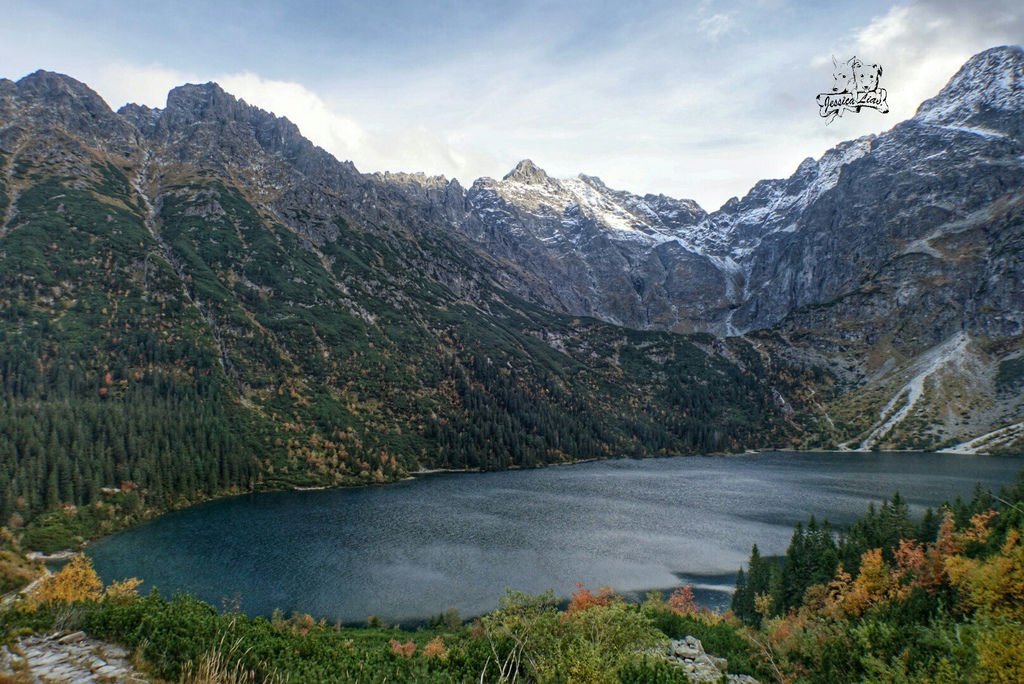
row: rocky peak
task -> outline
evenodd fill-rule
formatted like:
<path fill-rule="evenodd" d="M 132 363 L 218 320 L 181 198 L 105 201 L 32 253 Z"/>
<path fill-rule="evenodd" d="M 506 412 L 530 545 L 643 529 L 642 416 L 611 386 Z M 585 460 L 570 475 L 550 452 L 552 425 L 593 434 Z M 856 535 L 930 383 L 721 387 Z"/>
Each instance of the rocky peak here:
<path fill-rule="evenodd" d="M 594 176 L 581 173 L 578 175 L 578 179 L 599 190 L 607 190 L 608 188 L 601 178 Z"/>
<path fill-rule="evenodd" d="M 803 176 L 812 175 L 817 169 L 817 160 L 812 157 L 806 157 L 799 165 L 794 175 Z"/>
<path fill-rule="evenodd" d="M 133 103 L 126 103 L 116 113 L 144 133 L 148 134 L 154 129 L 162 111 L 162 110 L 149 107 L 145 105 L 141 105 Z"/>
<path fill-rule="evenodd" d="M 926 101 L 920 106 L 914 118 L 920 122 L 936 124 L 952 124 L 963 123 L 974 115 L 986 110 L 1000 110 L 1019 114 L 1024 108 L 1024 49 L 1020 46 L 1003 46 L 989 49 L 969 59 L 937 96 Z"/>
<path fill-rule="evenodd" d="M 26 120 L 43 129 L 54 127 L 79 135 L 91 143 L 113 149 L 122 154 L 129 155 L 132 151 L 131 140 L 134 136 L 134 129 L 114 113 L 98 94 L 82 82 L 62 74 L 39 70 L 19 80 L 12 88 L 3 88 L 13 97 L 12 104 Z"/>
<path fill-rule="evenodd" d="M 502 180 L 505 181 L 513 180 L 528 184 L 541 184 L 549 180 L 549 177 L 544 170 L 538 167 L 530 159 L 524 159 L 517 164 L 514 169 L 504 176 Z"/>
<path fill-rule="evenodd" d="M 347 177 L 357 172 L 350 162 L 341 163 L 303 137 L 297 126 L 288 119 L 251 105 L 223 90 L 217 83 L 210 82 L 203 84 L 188 84 L 175 88 L 168 93 L 165 109 L 155 109 L 136 104 L 127 104 L 118 111 L 119 117 L 133 125 L 147 137 L 174 142 L 182 159 L 198 156 L 210 159 L 214 156 L 229 164 L 248 159 L 251 163 L 262 153 L 279 156 L 307 175 L 342 174 Z"/>
<path fill-rule="evenodd" d="M 162 118 L 169 123 L 173 122 L 187 125 L 197 122 L 230 121 L 247 119 L 249 107 L 246 103 L 227 93 L 217 83 L 210 82 L 203 84 L 188 84 L 174 88 L 168 93 L 167 105 Z"/>
<path fill-rule="evenodd" d="M 25 101 L 43 103 L 60 107 L 70 107 L 81 108 L 93 114 L 113 114 L 102 98 L 85 84 L 65 75 L 43 70 L 39 70 L 17 81 L 17 94 Z"/>
<path fill-rule="evenodd" d="M 443 175 L 428 175 L 423 172 L 399 172 L 385 171 L 372 173 L 371 177 L 382 182 L 431 189 L 444 188 L 449 185 L 449 180 Z"/>

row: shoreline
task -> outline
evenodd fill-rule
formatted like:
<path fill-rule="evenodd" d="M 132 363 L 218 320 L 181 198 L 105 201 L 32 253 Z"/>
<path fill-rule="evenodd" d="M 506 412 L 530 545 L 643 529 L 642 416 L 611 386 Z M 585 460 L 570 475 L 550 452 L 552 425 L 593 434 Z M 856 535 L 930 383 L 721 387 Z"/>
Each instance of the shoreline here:
<path fill-rule="evenodd" d="M 821 461 L 826 463 L 831 462 L 842 463 L 846 456 L 857 452 L 849 452 L 829 450 L 789 450 L 768 449 L 760 451 L 754 451 L 712 454 L 702 454 L 707 458 L 714 458 L 744 456 L 763 456 L 774 455 L 771 459 L 772 463 L 790 460 L 804 454 L 809 454 L 811 458 L 803 457 L 803 461 L 811 465 L 819 460 L 815 456 L 838 455 L 839 459 L 831 458 Z M 718 600 L 703 600 L 699 602 L 708 608 L 720 608 L 724 603 L 729 592 L 728 586 L 730 582 L 715 583 L 715 587 L 701 586 L 697 583 L 702 579 L 682 570 L 673 571 L 680 579 L 683 584 L 692 584 L 695 590 L 699 589 L 703 592 L 710 592 L 718 596 Z M 549 464 L 540 467 L 549 467 L 553 465 L 578 465 L 600 461 L 647 461 L 659 458 L 670 459 L 684 459 L 690 456 L 665 456 L 641 458 L 623 456 L 610 458 L 589 459 L 572 462 Z M 394 480 L 388 483 L 376 483 L 372 486 L 380 486 L 436 474 L 441 474 L 471 472 L 480 472 L 480 469 L 419 469 L 401 480 Z M 364 487 L 369 485 L 348 485 L 336 487 L 308 487 L 294 486 L 289 489 L 293 491 L 303 491 L 333 489 L 353 489 L 357 487 Z M 36 559 L 58 560 L 69 557 L 74 554 L 65 551 L 52 554 L 34 554 Z M 641 595 L 651 591 L 659 591 L 663 593 L 669 590 L 663 587 L 654 586 L 646 589 L 619 591 L 623 594 Z M 411 625 L 424 624 L 436 616 L 428 615 L 415 618 L 410 618 L 400 622 L 404 625 Z M 628 470 L 634 467 L 643 467 L 642 463 L 631 466 L 623 463 L 620 467 L 598 467 L 596 472 L 616 471 L 624 467 Z M 927 452 L 909 452 L 905 453 L 915 453 L 925 460 L 931 454 Z M 935 455 L 941 458 L 951 456 L 961 459 L 961 456 L 941 453 Z M 753 468 L 757 459 L 749 459 L 745 461 Z M 264 612 L 246 613 L 253 616 L 262 615 L 266 616 Z M 281 488 L 274 490 L 264 490 L 267 494 L 271 491 L 289 491 Z M 896 452 L 881 452 L 883 456 Z M 733 467 L 744 468 L 742 463 Z M 358 621 L 347 624 L 357 625 Z M 466 481 L 459 481 L 460 484 L 466 484 Z M 865 452 L 872 453 L 878 456 L 878 452 Z M 850 459 L 852 463 L 859 459 Z M 212 499 L 204 503 L 212 503 Z M 897 456 L 894 461 L 899 460 Z"/>
<path fill-rule="evenodd" d="M 72 559 L 78 553 L 70 549 L 66 549 L 49 554 L 37 551 L 28 552 L 25 556 L 28 560 L 45 564 Z M 82 545 L 84 549 L 85 544 Z"/>
<path fill-rule="evenodd" d="M 734 452 L 713 452 L 698 454 L 678 454 L 672 455 L 591 457 L 570 461 L 555 462 L 526 467 L 516 465 L 501 469 L 487 470 L 479 468 L 423 468 L 408 472 L 406 476 L 382 483 L 372 483 L 308 485 L 295 484 L 282 486 L 259 487 L 249 490 L 229 490 L 210 496 L 206 496 L 150 514 L 146 514 L 134 521 L 107 533 L 85 539 L 77 550 L 72 548 L 62 549 L 48 554 L 33 550 L 25 554 L 26 559 L 44 564 L 63 561 L 83 552 L 90 544 L 147 523 L 169 514 L 237 496 L 279 492 L 305 492 L 354 489 L 369 487 L 384 487 L 403 482 L 413 481 L 421 477 L 436 475 L 518 471 L 573 466 L 604 461 L 623 460 L 641 460 L 671 458 L 729 458 L 770 454 L 805 454 L 810 453 L 860 455 L 879 453 L 914 453 L 953 456 L 995 456 L 990 454 L 943 451 L 897 450 L 866 451 L 845 449 L 807 449 L 768 447 Z"/>

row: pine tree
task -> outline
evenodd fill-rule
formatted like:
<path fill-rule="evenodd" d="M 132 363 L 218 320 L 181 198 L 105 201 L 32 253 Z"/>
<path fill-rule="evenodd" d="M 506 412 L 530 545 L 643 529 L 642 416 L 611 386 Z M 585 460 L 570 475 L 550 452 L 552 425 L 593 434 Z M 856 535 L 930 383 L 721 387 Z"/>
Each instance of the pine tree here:
<path fill-rule="evenodd" d="M 772 564 L 769 560 L 762 558 L 756 543 L 752 548 L 746 575 L 738 572 L 737 583 L 742 578 L 746 582 L 742 587 L 738 584 L 732 600 L 732 608 L 737 617 L 751 624 L 760 625 L 760 617 L 757 612 L 755 603 L 758 596 L 771 594 L 772 588 Z"/>

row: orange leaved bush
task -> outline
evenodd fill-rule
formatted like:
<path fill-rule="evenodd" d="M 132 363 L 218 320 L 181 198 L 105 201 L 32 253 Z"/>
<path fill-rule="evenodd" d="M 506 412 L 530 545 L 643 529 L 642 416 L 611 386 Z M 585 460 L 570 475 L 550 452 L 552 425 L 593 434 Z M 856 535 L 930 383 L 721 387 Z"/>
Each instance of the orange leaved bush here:
<path fill-rule="evenodd" d="M 411 640 L 407 642 L 403 643 L 395 639 L 390 639 L 389 643 L 392 653 L 401 657 L 409 658 L 413 656 L 417 650 L 417 646 L 415 642 Z"/>
<path fill-rule="evenodd" d="M 442 637 L 438 636 L 431 640 L 424 646 L 423 655 L 427 658 L 436 658 L 440 660 L 446 660 L 448 655 L 448 650 Z"/>
<path fill-rule="evenodd" d="M 138 588 L 144 582 L 137 578 L 129 578 L 124 580 L 112 582 L 105 590 L 103 594 L 104 601 L 109 601 L 118 604 L 124 605 L 132 602 L 139 596 Z"/>
<path fill-rule="evenodd" d="M 577 589 L 572 595 L 566 611 L 566 616 L 570 616 L 576 613 L 595 607 L 610 605 L 617 597 L 611 587 L 602 587 L 598 589 L 596 594 L 584 586 L 583 583 L 578 582 L 576 585 Z"/>

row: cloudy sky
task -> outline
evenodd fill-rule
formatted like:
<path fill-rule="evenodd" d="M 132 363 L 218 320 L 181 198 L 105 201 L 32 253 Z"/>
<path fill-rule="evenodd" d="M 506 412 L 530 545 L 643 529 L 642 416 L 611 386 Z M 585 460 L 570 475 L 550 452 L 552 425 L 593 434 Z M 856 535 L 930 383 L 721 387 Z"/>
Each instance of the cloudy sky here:
<path fill-rule="evenodd" d="M 215 81 L 246 101 L 292 119 L 316 143 L 364 171 L 397 170 L 444 174 L 467 183 L 480 175 L 499 176 L 527 156 L 556 176 L 599 175 L 612 187 L 692 198 L 711 210 L 763 178 L 788 176 L 805 156 L 817 157 L 838 141 L 883 131 L 912 114 L 923 99 L 932 96 L 970 55 L 994 45 L 1024 43 L 1024 4 L 1017 0 L 971 3 L 946 0 L 827 2 L 764 0 L 757 2 L 594 2 L 375 0 L 235 0 L 223 1 L 7 0 L 0 32 L 0 76 L 15 79 L 40 68 L 63 72 L 88 83 L 115 108 L 129 101 L 163 107 L 168 89 L 181 83 Z M 813 96 L 831 86 L 831 56 L 844 59 L 854 55 L 882 66 L 891 112 L 849 114 L 828 126 L 818 116 Z"/>

